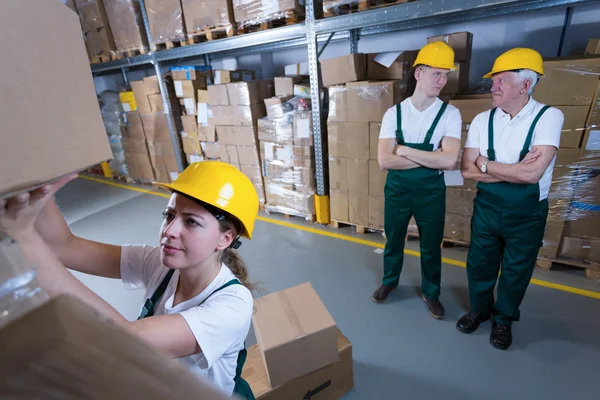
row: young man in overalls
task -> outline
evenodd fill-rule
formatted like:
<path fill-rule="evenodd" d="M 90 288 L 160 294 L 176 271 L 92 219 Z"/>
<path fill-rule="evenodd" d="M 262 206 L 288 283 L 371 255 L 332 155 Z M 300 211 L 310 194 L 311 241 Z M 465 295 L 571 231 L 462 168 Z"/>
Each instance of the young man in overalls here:
<path fill-rule="evenodd" d="M 492 79 L 493 109 L 478 115 L 471 124 L 462 159 L 462 171 L 465 178 L 478 180 L 478 188 L 472 219 L 471 243 L 467 261 L 467 272 L 472 310 L 457 321 L 457 329 L 465 333 L 473 333 L 482 322 L 492 318 L 491 345 L 500 349 L 508 349 L 512 342 L 511 323 L 519 320 L 519 307 L 523 299 L 534 269 L 538 252 L 543 239 L 548 211 L 548 196 L 556 154 L 559 144 L 564 117 L 560 110 L 543 105 L 531 97 L 534 87 L 543 73 L 542 56 L 532 49 L 517 48 L 508 51 L 496 59 L 492 71 L 483 77 Z M 498 285 L 496 302 L 493 293 L 497 280 Z"/>
<path fill-rule="evenodd" d="M 461 141 L 461 118 L 458 109 L 441 101 L 438 96 L 447 82 L 450 71 L 455 69 L 454 50 L 442 41 L 425 45 L 420 51 L 414 64 L 415 70 L 416 88 L 413 95 L 386 112 L 382 121 L 378 147 L 379 167 L 388 171 L 385 187 L 385 206 L 384 227 L 387 240 L 384 256 L 384 273 L 382 285 L 374 292 L 372 299 L 376 302 L 383 302 L 398 285 L 403 264 L 405 240 L 410 218 L 414 216 L 419 232 L 421 253 L 422 297 L 431 315 L 437 319 L 442 319 L 445 313 L 444 308 L 439 300 L 441 279 L 441 247 L 445 218 L 446 189 L 442 170 L 454 169 L 459 154 Z"/>

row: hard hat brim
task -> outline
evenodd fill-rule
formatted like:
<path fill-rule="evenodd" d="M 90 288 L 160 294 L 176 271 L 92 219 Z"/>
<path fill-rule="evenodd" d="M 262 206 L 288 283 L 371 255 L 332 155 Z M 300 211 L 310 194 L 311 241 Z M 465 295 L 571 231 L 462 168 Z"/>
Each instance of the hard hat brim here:
<path fill-rule="evenodd" d="M 437 65 L 429 64 L 424 62 L 418 61 L 420 62 L 415 62 L 413 65 L 413 67 L 415 67 L 419 65 L 423 65 L 434 68 L 445 69 L 452 71 L 458 70 L 456 69 L 458 68 L 454 65 Z"/>

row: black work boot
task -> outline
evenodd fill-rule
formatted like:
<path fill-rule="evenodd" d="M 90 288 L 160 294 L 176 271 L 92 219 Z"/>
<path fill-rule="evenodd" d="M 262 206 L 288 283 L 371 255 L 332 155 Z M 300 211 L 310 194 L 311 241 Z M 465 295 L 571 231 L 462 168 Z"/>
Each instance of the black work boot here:
<path fill-rule="evenodd" d="M 464 333 L 469 334 L 477 330 L 480 324 L 490 319 L 490 315 L 488 314 L 479 313 L 474 311 L 470 311 L 470 312 L 462 316 L 458 321 L 456 325 L 458 330 Z"/>
<path fill-rule="evenodd" d="M 422 298 L 425 303 L 430 314 L 433 318 L 440 320 L 444 318 L 445 314 L 445 310 L 443 306 L 440 301 L 436 299 L 436 300 L 428 298 L 422 294 Z"/>
<path fill-rule="evenodd" d="M 388 286 L 383 284 L 373 293 L 372 298 L 372 300 L 377 303 L 381 303 L 382 302 L 387 298 L 390 293 L 394 291 L 397 287 Z"/>
<path fill-rule="evenodd" d="M 492 331 L 490 335 L 490 342 L 492 346 L 498 349 L 505 350 L 511 346 L 512 342 L 512 331 L 510 325 L 505 325 L 498 323 L 494 320 L 492 323 Z"/>

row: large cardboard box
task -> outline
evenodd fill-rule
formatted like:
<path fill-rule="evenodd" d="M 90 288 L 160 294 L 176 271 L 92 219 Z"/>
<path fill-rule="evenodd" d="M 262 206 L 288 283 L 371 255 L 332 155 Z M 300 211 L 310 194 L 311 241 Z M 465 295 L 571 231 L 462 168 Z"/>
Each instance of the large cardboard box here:
<path fill-rule="evenodd" d="M 288 77 L 278 77 L 274 78 L 274 88 L 276 96 L 290 96 L 294 95 L 294 85 L 299 83 L 303 81 L 304 76 L 290 76 Z"/>
<path fill-rule="evenodd" d="M 194 115 L 187 115 L 181 117 L 183 129 L 186 134 L 193 137 L 197 137 L 198 130 L 198 126 L 196 118 Z"/>
<path fill-rule="evenodd" d="M 229 398 L 202 377 L 196 376 L 176 361 L 168 358 L 129 332 L 104 318 L 100 318 L 97 312 L 80 300 L 69 296 L 63 295 L 53 299 L 9 324 L 0 330 L 0 367 L 3 377 L 2 398 L 81 398 L 83 393 L 94 393 L 90 397 L 101 399 L 123 399 L 133 397 L 153 400 L 164 399 L 173 400 L 178 399 L 223 400 Z M 59 2 L 40 1 L 36 3 L 53 3 L 71 12 Z"/>
<path fill-rule="evenodd" d="M 212 68 L 209 64 L 208 66 L 204 65 L 197 66 L 196 64 L 191 66 L 172 66 L 170 69 L 171 75 L 174 80 L 195 80 L 204 79 L 208 85 L 213 85 L 213 73 Z"/>
<path fill-rule="evenodd" d="M 335 190 L 342 191 L 347 193 L 349 188 L 348 165 L 348 159 L 329 156 L 329 165 L 330 187 L 331 191 Z"/>
<path fill-rule="evenodd" d="M 206 81 L 202 78 L 195 80 L 174 80 L 174 85 L 175 93 L 177 98 L 190 98 L 194 99 L 194 102 L 197 102 L 197 91 L 207 89 Z"/>
<path fill-rule="evenodd" d="M 590 57 L 588 58 L 573 58 L 551 59 L 544 62 L 544 69 L 545 75 L 535 87 L 533 97 L 539 102 L 553 106 L 560 105 L 588 106 L 592 103 L 598 83 L 598 75 L 600 72 L 599 57 Z"/>
<path fill-rule="evenodd" d="M 143 181 L 155 181 L 156 179 L 150 158 L 147 148 L 146 147 L 146 151 L 142 153 L 132 152 L 125 152 L 125 156 L 127 164 L 129 175 L 132 179 Z"/>
<path fill-rule="evenodd" d="M 81 25 L 83 32 L 95 31 L 101 28 L 108 27 L 110 28 L 109 22 L 103 0 L 76 0 L 75 3 L 81 21 Z"/>
<path fill-rule="evenodd" d="M 257 341 L 261 351 L 261 357 L 268 373 L 271 386 L 275 387 L 339 361 L 339 355 L 337 349 L 337 333 L 336 324 L 310 283 L 306 283 L 278 292 L 267 295 L 255 301 L 255 311 L 252 318 Z"/>
<path fill-rule="evenodd" d="M 145 138 L 123 138 L 121 142 L 125 153 L 148 153 L 147 142 Z"/>
<path fill-rule="evenodd" d="M 185 32 L 183 24 L 183 17 L 180 0 L 146 0 L 145 3 L 148 17 L 153 44 L 164 43 L 168 41 L 176 41 L 185 39 Z"/>
<path fill-rule="evenodd" d="M 255 75 L 254 71 L 246 70 L 236 70 L 232 71 L 228 70 L 214 70 L 214 80 L 215 84 L 224 84 L 234 82 L 250 81 L 254 80 Z"/>
<path fill-rule="evenodd" d="M 252 81 L 250 82 L 244 82 L 230 83 L 226 85 L 228 95 L 229 99 L 229 104 L 233 106 L 247 106 L 252 104 L 259 103 L 265 99 L 260 97 L 260 93 L 258 81 Z"/>
<path fill-rule="evenodd" d="M 97 30 L 91 31 L 85 33 L 85 42 L 87 51 L 90 58 L 102 55 L 107 56 L 115 50 L 114 40 L 110 31 L 109 27 L 102 27 Z"/>
<path fill-rule="evenodd" d="M 366 79 L 366 54 L 351 54 L 349 55 L 320 61 L 321 67 L 323 86 L 327 87 L 329 86 L 343 84 L 349 82 L 360 81 Z"/>
<path fill-rule="evenodd" d="M 455 61 L 467 61 L 471 60 L 473 36 L 473 34 L 469 32 L 460 32 L 456 33 L 442 35 L 430 37 L 428 39 L 428 43 L 439 42 L 443 42 L 447 44 L 454 50 L 455 56 Z"/>
<path fill-rule="evenodd" d="M 165 141 L 149 141 L 148 146 L 150 157 L 155 174 L 158 181 L 167 182 L 173 181 L 178 177 L 179 169 L 177 164 L 175 152 L 173 144 L 170 140 Z"/>
<path fill-rule="evenodd" d="M 348 159 L 347 163 L 348 167 L 348 189 L 351 194 L 356 194 L 369 195 L 369 160 Z"/>
<path fill-rule="evenodd" d="M 581 262 L 595 263 L 596 265 L 600 263 L 600 239 L 588 239 L 566 236 L 564 236 L 561 243 L 559 253 L 561 257 Z"/>
<path fill-rule="evenodd" d="M 367 80 L 403 80 L 409 78 L 410 73 L 413 69 L 413 65 L 418 53 L 415 49 L 410 51 L 394 52 L 371 54 L 367 54 Z"/>
<path fill-rule="evenodd" d="M 183 149 L 184 153 L 189 154 L 202 154 L 201 145 L 200 146 L 200 141 L 196 139 L 185 137 L 182 140 Z"/>
<path fill-rule="evenodd" d="M 313 116 L 312 111 L 296 111 L 293 115 L 293 141 L 294 145 L 307 146 L 311 146 L 314 144 L 313 127 Z"/>
<path fill-rule="evenodd" d="M 456 62 L 455 65 L 457 68 L 457 70 L 451 71 L 448 77 L 447 83 L 444 87 L 440 93 L 441 95 L 448 94 L 454 94 L 459 93 L 468 87 L 469 83 L 470 65 L 470 61 L 464 61 L 460 62 Z"/>
<path fill-rule="evenodd" d="M 349 192 L 349 223 L 362 226 L 368 226 L 369 222 L 369 195 L 355 193 Z"/>
<path fill-rule="evenodd" d="M 117 51 L 134 50 L 141 50 L 147 48 L 147 41 L 141 17 L 141 13 L 139 7 L 139 2 L 136 0 L 104 0 L 105 8 L 113 35 Z"/>
<path fill-rule="evenodd" d="M 470 237 L 471 233 L 470 229 L 471 225 L 471 217 L 456 214 L 452 214 L 447 212 L 445 216 L 444 237 L 453 240 L 463 242 L 470 242 Z"/>
<path fill-rule="evenodd" d="M 446 190 L 446 212 L 448 213 L 465 216 L 472 216 L 473 213 L 474 201 L 477 191 L 468 189 L 449 187 Z"/>
<path fill-rule="evenodd" d="M 232 2 L 227 0 L 205 0 L 201 1 L 193 0 L 181 0 L 181 3 L 185 17 L 185 23 L 187 34 L 191 35 L 195 33 L 203 33 L 205 28 L 223 27 L 234 23 L 233 10 Z"/>
<path fill-rule="evenodd" d="M 579 148 L 581 144 L 581 139 L 583 135 L 586 123 L 588 117 L 589 107 L 585 106 L 555 106 L 563 112 L 564 118 L 563 128 L 561 135 L 560 148 Z"/>
<path fill-rule="evenodd" d="M 334 157 L 351 158 L 365 160 L 369 160 L 369 124 L 366 122 L 328 122 L 328 142 L 329 154 Z"/>
<path fill-rule="evenodd" d="M 384 217 L 385 201 L 385 197 L 381 195 L 369 195 L 369 222 L 368 227 L 382 229 L 384 228 Z"/>
<path fill-rule="evenodd" d="M 337 346 L 339 357 L 339 361 L 280 386 L 272 388 L 268 380 L 267 372 L 262 362 L 260 348 L 256 345 L 250 347 L 243 371 L 242 376 L 250 385 L 254 395 L 259 400 L 298 399 L 306 398 L 335 400 L 341 398 L 354 387 L 352 352 L 352 344 L 338 329 L 337 334 Z"/>
<path fill-rule="evenodd" d="M 330 189 L 330 218 L 336 221 L 349 222 L 349 198 L 347 190 L 342 190 Z"/>
<path fill-rule="evenodd" d="M 493 108 L 492 103 L 492 98 L 486 95 L 480 99 L 468 99 L 460 98 L 451 100 L 449 104 L 454 106 L 458 108 L 460 112 L 463 123 L 471 123 L 476 116 L 481 113 Z"/>
<path fill-rule="evenodd" d="M 141 117 L 144 130 L 147 140 L 152 141 L 165 141 L 170 140 L 170 133 L 166 115 L 163 111 L 158 112 L 150 113 L 141 113 Z"/>
<path fill-rule="evenodd" d="M 554 221 L 549 217 L 546 226 L 541 248 L 538 253 L 538 258 L 554 258 L 557 256 L 565 224 L 564 218 L 562 221 Z"/>
<path fill-rule="evenodd" d="M 564 235 L 566 236 L 596 239 L 600 239 L 600 202 L 600 175 L 596 171 L 589 169 L 586 174 L 579 177 L 565 227 Z"/>
<path fill-rule="evenodd" d="M 251 20 L 259 20 L 269 16 L 273 19 L 273 13 L 277 19 L 279 12 L 295 10 L 296 15 L 304 15 L 304 2 L 301 0 L 276 0 L 265 3 L 261 0 L 245 0 L 234 2 L 234 15 L 235 19 L 238 23 Z M 314 10 L 318 19 L 322 12 L 319 15 L 319 10 Z"/>
<path fill-rule="evenodd" d="M 220 144 L 225 145 L 235 145 L 236 143 L 234 132 L 233 130 L 233 126 L 217 126 L 216 128 L 217 136 L 217 140 Z"/>
<path fill-rule="evenodd" d="M 230 106 L 210 106 L 208 112 L 208 125 L 215 126 L 230 126 L 234 124 L 234 108 Z"/>
<path fill-rule="evenodd" d="M 347 121 L 347 114 L 346 110 L 347 106 L 346 101 L 346 86 L 332 86 L 328 88 L 329 94 L 329 105 L 328 122 L 343 122 Z"/>
<path fill-rule="evenodd" d="M 247 165 L 241 164 L 241 171 L 254 183 L 262 183 L 262 177 L 261 170 L 260 166 L 256 165 Z"/>
<path fill-rule="evenodd" d="M 256 127 L 251 126 L 247 127 L 236 126 L 232 128 L 235 139 L 235 144 L 238 146 L 252 146 L 257 147 L 258 142 L 257 139 L 257 132 Z"/>
<path fill-rule="evenodd" d="M 379 82 L 355 82 L 346 84 L 347 121 L 352 122 L 380 122 L 387 110 L 403 100 L 404 92 L 401 88 L 401 81 L 381 81 Z"/>
<path fill-rule="evenodd" d="M 112 154 L 101 115 L 77 15 L 58 1 L 30 1 L 8 0 L 3 2 L 0 14 L 0 25 L 4 34 L 0 46 L 1 57 L 0 70 L 4 102 L 0 110 L 0 191 L 0 197 L 21 190 L 28 189 L 73 172 L 82 170 L 112 158 Z M 51 36 L 39 32 L 52 32 Z M 32 26 L 36 29 L 23 29 Z"/>
<path fill-rule="evenodd" d="M 148 97 L 149 104 L 150 102 L 151 112 L 165 111 L 164 110 L 164 105 L 162 97 L 160 94 L 154 94 L 146 96 Z"/>
<path fill-rule="evenodd" d="M 371 122 L 369 125 L 369 160 L 378 160 L 378 146 L 381 123 L 379 122 Z"/>
<path fill-rule="evenodd" d="M 138 111 L 132 111 L 126 113 L 127 125 L 127 138 L 135 138 L 144 139 L 145 137 L 143 126 L 140 114 Z"/>
<path fill-rule="evenodd" d="M 258 119 L 266 116 L 266 110 L 265 105 L 262 101 L 261 103 L 252 104 L 248 106 L 232 106 L 231 108 L 233 112 L 232 119 L 232 125 L 237 126 L 247 126 L 249 127 L 257 125 L 257 121 Z"/>
<path fill-rule="evenodd" d="M 260 160 L 256 146 L 237 146 L 237 151 L 238 155 L 239 163 L 243 165 L 252 165 L 256 166 L 260 165 Z"/>
<path fill-rule="evenodd" d="M 383 196 L 384 194 L 385 183 L 387 178 L 388 170 L 382 170 L 379 166 L 378 161 L 370 160 L 369 163 L 369 195 Z"/>
<path fill-rule="evenodd" d="M 223 85 L 212 85 L 208 86 L 209 105 L 214 106 L 226 106 L 230 105 L 229 97 L 227 87 L 224 83 Z"/>
<path fill-rule="evenodd" d="M 131 81 L 130 83 L 133 93 L 137 107 L 138 111 L 142 113 L 148 113 L 152 112 L 152 108 L 147 95 L 146 92 L 145 86 L 143 81 Z"/>
<path fill-rule="evenodd" d="M 259 140 L 264 141 L 272 142 L 280 144 L 293 144 L 294 138 L 293 115 L 290 113 L 278 118 L 262 118 L 257 121 L 258 135 Z"/>

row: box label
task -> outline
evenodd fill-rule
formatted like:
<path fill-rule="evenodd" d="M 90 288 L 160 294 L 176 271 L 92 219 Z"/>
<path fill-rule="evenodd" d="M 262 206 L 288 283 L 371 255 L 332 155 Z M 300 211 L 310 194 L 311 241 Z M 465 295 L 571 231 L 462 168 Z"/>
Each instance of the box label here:
<path fill-rule="evenodd" d="M 297 121 L 297 128 L 298 138 L 310 138 L 310 120 L 308 119 L 300 119 L 298 120 Z"/>
<path fill-rule="evenodd" d="M 182 81 L 174 81 L 174 85 L 176 94 L 176 96 L 181 97 L 183 97 L 183 86 Z"/>

